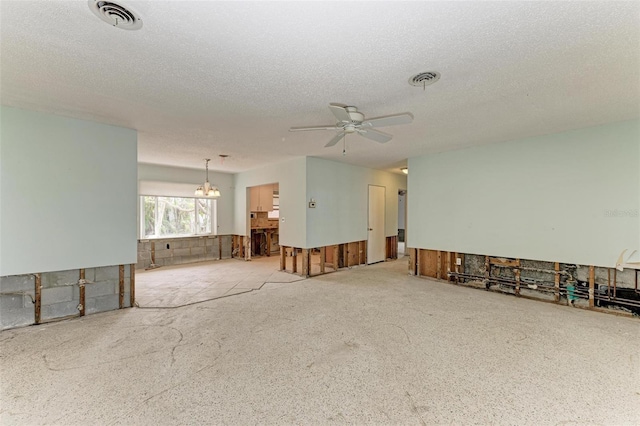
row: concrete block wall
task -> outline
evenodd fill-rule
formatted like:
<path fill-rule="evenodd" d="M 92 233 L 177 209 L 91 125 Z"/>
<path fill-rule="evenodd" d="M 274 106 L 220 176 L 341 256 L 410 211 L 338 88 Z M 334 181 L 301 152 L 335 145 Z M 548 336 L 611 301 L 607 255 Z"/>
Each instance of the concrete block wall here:
<path fill-rule="evenodd" d="M 40 322 L 45 322 L 57 319 L 80 315 L 80 288 L 78 284 L 80 276 L 80 270 L 70 270 L 41 273 L 40 312 Z M 35 307 L 36 303 L 35 280 L 36 274 L 21 275 L 0 277 L 0 329 L 4 329 L 35 324 L 36 319 Z M 120 308 L 119 288 L 120 276 L 120 266 L 110 266 L 85 269 L 85 298 L 84 302 L 85 314 L 89 314 L 113 310 Z M 123 277 L 124 281 L 124 300 L 123 307 L 130 307 L 131 271 L 131 265 L 125 265 Z"/>
<path fill-rule="evenodd" d="M 20 275 L 18 276 L 10 276 L 0 277 L 0 328 L 2 329 L 28 325 L 34 323 L 35 313 L 35 275 Z"/>
<path fill-rule="evenodd" d="M 136 269 L 146 269 L 152 264 L 152 255 L 155 260 L 155 264 L 159 266 L 164 266 L 205 261 L 231 258 L 232 244 L 232 236 L 228 235 L 220 236 L 203 236 L 138 240 L 138 253 Z"/>

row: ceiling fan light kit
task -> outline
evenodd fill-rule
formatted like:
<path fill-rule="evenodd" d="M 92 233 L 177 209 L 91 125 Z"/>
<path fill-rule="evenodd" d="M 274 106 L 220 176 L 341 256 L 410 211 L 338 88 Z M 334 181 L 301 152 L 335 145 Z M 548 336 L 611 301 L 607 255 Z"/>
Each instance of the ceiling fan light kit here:
<path fill-rule="evenodd" d="M 199 185 L 195 191 L 195 197 L 201 197 L 216 198 L 220 197 L 220 191 L 216 186 L 212 186 L 209 181 L 208 174 L 208 166 L 210 159 L 205 159 L 206 177 L 205 183 L 203 185 Z"/>
<path fill-rule="evenodd" d="M 410 124 L 413 120 L 413 115 L 408 112 L 366 119 L 364 114 L 358 111 L 357 107 L 334 103 L 330 103 L 329 108 L 337 120 L 335 125 L 306 126 L 300 127 L 291 127 L 289 132 L 319 130 L 333 130 L 339 132 L 324 147 L 330 147 L 336 144 L 347 134 L 356 133 L 365 138 L 381 143 L 386 143 L 392 139 L 392 135 L 373 129 L 376 127 L 380 127 L 403 124 Z"/>

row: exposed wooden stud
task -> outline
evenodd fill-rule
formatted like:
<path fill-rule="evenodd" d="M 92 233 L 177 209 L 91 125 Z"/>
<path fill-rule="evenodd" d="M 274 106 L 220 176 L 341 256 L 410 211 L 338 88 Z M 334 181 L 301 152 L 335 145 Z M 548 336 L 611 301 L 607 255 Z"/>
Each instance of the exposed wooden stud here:
<path fill-rule="evenodd" d="M 442 253 L 439 249 L 437 252 L 436 263 L 436 279 L 440 279 L 442 278 L 441 275 L 442 257 Z"/>
<path fill-rule="evenodd" d="M 271 231 L 267 231 L 266 234 L 266 256 L 269 257 L 271 256 L 271 237 L 272 233 Z"/>
<path fill-rule="evenodd" d="M 292 271 L 293 273 L 297 273 L 297 248 L 293 247 L 292 248 Z"/>
<path fill-rule="evenodd" d="M 35 295 L 34 320 L 35 324 L 40 324 L 41 320 L 41 292 L 42 288 L 41 283 L 41 274 L 35 274 Z"/>
<path fill-rule="evenodd" d="M 445 263 L 446 271 L 446 279 L 447 281 L 451 281 L 451 277 L 449 275 L 450 272 L 452 272 L 451 269 L 451 258 L 452 254 L 451 252 L 447 252 L 446 259 L 446 265 Z"/>
<path fill-rule="evenodd" d="M 492 264 L 515 268 L 519 266 L 519 262 L 518 259 L 513 260 L 501 258 L 490 257 L 489 259 L 489 263 Z"/>
<path fill-rule="evenodd" d="M 121 310 L 124 306 L 124 265 L 119 265 L 119 307 Z"/>
<path fill-rule="evenodd" d="M 320 273 L 323 274 L 325 273 L 325 265 L 326 247 L 324 246 L 320 248 Z"/>
<path fill-rule="evenodd" d="M 135 264 L 130 264 L 130 307 L 134 307 L 135 305 Z"/>
<path fill-rule="evenodd" d="M 595 268 L 592 264 L 589 267 L 589 307 L 593 308 L 595 305 L 594 295 L 595 285 Z"/>
<path fill-rule="evenodd" d="M 489 256 L 485 256 L 485 279 L 489 280 L 490 278 L 490 269 L 491 267 L 490 258 Z"/>
<path fill-rule="evenodd" d="M 613 297 L 615 300 L 617 293 L 617 269 L 615 268 L 613 268 Z"/>
<path fill-rule="evenodd" d="M 337 271 L 339 268 L 339 245 L 334 245 L 333 248 L 333 255 L 334 269 Z"/>
<path fill-rule="evenodd" d="M 302 271 L 301 275 L 304 277 L 308 277 L 309 275 L 309 249 L 302 249 Z"/>
<path fill-rule="evenodd" d="M 366 265 L 367 265 L 367 242 L 365 239 L 363 242 L 363 264 Z"/>
<path fill-rule="evenodd" d="M 454 266 L 453 266 L 455 274 L 456 274 L 454 281 L 457 283 L 459 283 L 459 279 L 458 274 L 460 273 L 459 266 L 457 262 L 458 257 L 458 253 L 456 252 L 453 253 L 453 258 Z"/>
<path fill-rule="evenodd" d="M 555 266 L 554 267 L 555 271 L 554 282 L 554 301 L 559 303 L 560 299 L 560 272 L 559 274 L 560 268 L 560 264 L 559 262 L 555 262 Z"/>
<path fill-rule="evenodd" d="M 349 259 L 349 245 L 350 244 L 346 243 L 344 244 L 343 245 L 343 258 L 344 266 L 348 268 L 350 266 Z"/>
<path fill-rule="evenodd" d="M 80 269 L 79 272 L 79 312 L 80 316 L 84 316 L 85 314 L 85 287 L 84 283 L 85 277 L 85 269 Z"/>
<path fill-rule="evenodd" d="M 520 263 L 520 259 L 516 259 L 515 279 L 516 283 L 515 292 L 516 295 L 520 295 L 520 286 L 521 276 Z"/>
<path fill-rule="evenodd" d="M 280 246 L 280 270 L 283 271 L 286 269 L 286 247 L 284 246 Z"/>
<path fill-rule="evenodd" d="M 86 285 L 83 284 L 79 285 L 79 315 L 81 316 L 85 316 L 85 286 Z"/>
<path fill-rule="evenodd" d="M 221 260 L 222 258 L 222 239 L 218 234 L 218 245 L 219 255 L 218 259 Z"/>
<path fill-rule="evenodd" d="M 459 269 L 460 273 L 464 274 L 465 272 L 465 254 L 463 253 L 458 253 L 458 257 L 459 257 L 461 261 L 460 262 Z M 460 281 L 465 282 L 465 280 L 463 277 Z"/>

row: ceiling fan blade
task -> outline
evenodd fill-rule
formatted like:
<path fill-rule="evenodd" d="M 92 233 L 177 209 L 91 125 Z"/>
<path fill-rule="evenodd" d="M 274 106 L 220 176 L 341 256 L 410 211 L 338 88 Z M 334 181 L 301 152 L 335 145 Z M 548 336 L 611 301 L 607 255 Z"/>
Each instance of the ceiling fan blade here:
<path fill-rule="evenodd" d="M 408 124 L 412 122 L 414 117 L 411 113 L 403 113 L 399 114 L 395 114 L 386 116 L 377 117 L 365 120 L 362 124 L 363 127 L 381 127 L 395 125 L 404 124 Z"/>
<path fill-rule="evenodd" d="M 344 137 L 345 133 L 346 132 L 340 132 L 331 140 L 324 146 L 326 147 L 330 147 L 335 145 Z"/>
<path fill-rule="evenodd" d="M 329 107 L 331 111 L 337 119 L 339 122 L 348 121 L 346 122 L 351 122 L 351 118 L 345 107 L 340 105 L 341 104 L 330 104 Z"/>
<path fill-rule="evenodd" d="M 335 125 L 321 125 L 319 126 L 308 126 L 296 127 L 292 127 L 288 130 L 291 132 L 301 131 L 322 130 L 335 130 L 337 129 Z"/>
<path fill-rule="evenodd" d="M 380 143 L 386 143 L 392 139 L 392 135 L 372 129 L 362 129 L 357 132 L 362 136 Z"/>

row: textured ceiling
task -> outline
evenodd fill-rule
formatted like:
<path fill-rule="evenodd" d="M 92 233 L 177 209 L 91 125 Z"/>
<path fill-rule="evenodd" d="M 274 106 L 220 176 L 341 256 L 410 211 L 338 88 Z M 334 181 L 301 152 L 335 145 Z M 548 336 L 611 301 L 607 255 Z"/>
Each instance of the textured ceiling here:
<path fill-rule="evenodd" d="M 290 2 L 246 2 L 124 1 L 141 13 L 144 25 L 140 31 L 125 31 L 107 25 L 92 14 L 85 1 L 5 1 L 0 2 L 1 66 L 1 99 L 3 104 L 130 127 L 139 130 L 139 162 L 202 168 L 202 158 L 231 154 L 225 164 L 213 160 L 212 168 L 223 171 L 241 171 L 295 156 L 311 155 L 381 169 L 396 168 L 413 156 L 640 117 L 640 2 Z M 334 134 L 330 131 L 288 133 L 288 127 L 333 123 L 329 102 L 355 105 L 369 117 L 409 111 L 416 117 L 412 124 L 383 128 L 395 138 L 384 146 L 354 135 L 346 137 L 347 153 L 342 156 L 342 142 L 331 148 L 322 147 Z M 408 80 L 414 73 L 439 70 L 442 79 L 425 90 L 408 85 Z"/>

